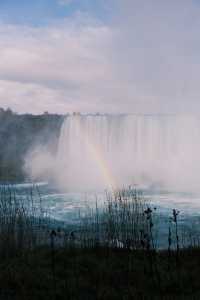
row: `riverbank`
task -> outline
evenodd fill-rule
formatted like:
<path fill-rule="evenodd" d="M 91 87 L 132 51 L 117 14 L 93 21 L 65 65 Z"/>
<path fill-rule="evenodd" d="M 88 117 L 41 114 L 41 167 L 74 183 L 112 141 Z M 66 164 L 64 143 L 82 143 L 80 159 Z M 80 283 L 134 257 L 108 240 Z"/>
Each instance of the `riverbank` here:
<path fill-rule="evenodd" d="M 53 249 L 48 246 L 24 253 L 23 256 L 17 256 L 7 261 L 0 259 L 0 275 L 1 299 L 39 300 L 52 299 L 71 299 L 92 300 L 97 299 L 101 300 L 124 299 L 200 299 L 200 284 L 199 280 L 200 272 L 200 249 L 186 249 L 180 251 L 178 259 L 175 252 L 172 252 L 170 256 L 167 252 L 157 252 L 131 251 L 123 249 L 99 248 L 101 247 L 80 249 L 69 247 L 71 248 Z"/>
<path fill-rule="evenodd" d="M 38 299 L 94 299 L 186 299 L 200 299 L 200 284 L 198 280 L 200 273 L 200 245 L 199 232 L 195 232 L 195 226 L 191 232 L 183 226 L 179 211 L 174 209 L 168 217 L 165 236 L 161 230 L 157 217 L 157 209 L 144 199 L 140 191 L 133 189 L 117 190 L 106 194 L 106 200 L 103 208 L 99 208 L 97 202 L 80 214 L 77 223 L 69 224 L 52 219 L 44 207 L 44 200 L 35 184 L 27 190 L 20 193 L 14 186 L 2 185 L 0 190 L 0 299 Z M 165 250 L 160 250 L 159 243 L 161 237 L 165 244 Z"/>

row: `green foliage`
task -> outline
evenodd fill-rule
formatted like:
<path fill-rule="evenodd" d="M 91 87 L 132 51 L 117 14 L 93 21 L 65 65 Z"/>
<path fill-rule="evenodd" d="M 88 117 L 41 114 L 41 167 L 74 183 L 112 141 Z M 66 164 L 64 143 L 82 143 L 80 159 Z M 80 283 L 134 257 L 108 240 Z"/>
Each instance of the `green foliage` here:
<path fill-rule="evenodd" d="M 10 109 L 6 110 L 0 109 L 0 181 L 20 181 L 24 180 L 25 175 L 23 169 L 24 162 L 24 158 L 26 154 L 34 145 L 38 143 L 46 145 L 49 144 L 52 151 L 56 151 L 57 143 L 60 131 L 60 128 L 63 120 L 63 116 L 57 115 L 45 114 L 36 116 L 28 114 L 20 115 L 13 113 Z"/>
<path fill-rule="evenodd" d="M 199 279 L 200 271 L 199 250 L 184 250 L 180 252 L 180 265 L 177 269 L 175 254 L 170 258 L 170 271 L 167 265 L 167 253 L 163 252 L 157 253 L 157 270 L 160 276 L 160 282 L 158 282 L 155 272 L 152 275 L 149 261 L 146 255 L 143 251 L 129 251 L 126 249 L 109 249 L 105 248 L 89 249 L 57 249 L 55 253 L 55 279 L 52 273 L 51 264 L 51 250 L 47 246 L 27 253 L 23 256 L 14 258 L 7 261 L 0 260 L 1 273 L 0 274 L 1 294 L 6 293 L 13 295 L 8 299 L 43 299 L 94 299 L 105 300 L 120 299 L 199 299 L 200 295 L 199 291 L 200 287 Z M 54 280 L 56 280 L 56 291 L 55 289 Z"/>
<path fill-rule="evenodd" d="M 28 299 L 32 300 L 59 299 L 97 299 L 101 300 L 124 299 L 200 299 L 200 248 L 191 247 L 178 249 L 178 261 L 177 257 L 177 249 L 168 251 L 161 251 L 156 248 L 152 230 L 154 226 L 153 211 L 136 191 L 128 190 L 117 191 L 112 195 L 108 194 L 107 204 L 102 218 L 96 203 L 95 210 L 91 211 L 80 224 L 74 227 L 58 225 L 49 219 L 42 206 L 42 200 L 37 188 L 33 186 L 28 194 L 20 199 L 14 186 L 6 185 L 0 187 L 0 299 Z M 175 211 L 173 211 L 173 219 L 175 216 Z M 176 238 L 178 233 L 178 229 L 176 229 Z M 119 246 L 117 241 L 122 242 Z"/>

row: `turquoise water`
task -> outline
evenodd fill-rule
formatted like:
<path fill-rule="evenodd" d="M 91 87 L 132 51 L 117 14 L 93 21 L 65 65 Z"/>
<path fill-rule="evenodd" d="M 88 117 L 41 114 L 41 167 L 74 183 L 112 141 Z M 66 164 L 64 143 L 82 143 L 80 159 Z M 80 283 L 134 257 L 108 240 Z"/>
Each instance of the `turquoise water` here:
<path fill-rule="evenodd" d="M 62 192 L 45 182 L 33 184 L 29 183 L 10 185 L 10 187 L 15 189 L 17 197 L 21 199 L 27 199 L 28 194 L 33 193 L 33 199 L 38 203 L 37 199 L 41 196 L 42 204 L 43 208 L 47 211 L 52 218 L 67 222 L 72 222 L 76 220 L 80 212 L 84 212 L 89 207 L 94 207 L 97 201 L 99 207 L 103 206 L 106 199 L 106 191 L 96 192 L 92 191 L 84 192 Z M 173 209 L 176 209 L 180 211 L 180 216 L 185 218 L 200 217 L 200 193 L 193 193 L 173 192 L 153 190 L 145 188 L 140 189 L 142 195 L 149 205 L 157 208 L 157 214 L 165 215 L 166 217 L 171 215 Z"/>
<path fill-rule="evenodd" d="M 99 208 L 104 206 L 106 199 L 106 191 L 98 192 L 62 192 L 47 183 L 27 184 L 17 184 L 10 187 L 15 190 L 16 198 L 26 203 L 32 201 L 36 207 L 42 204 L 43 212 L 51 218 L 66 225 L 75 225 L 79 223 L 80 219 L 80 215 L 84 216 L 90 209 L 95 208 L 97 203 Z M 175 209 L 180 211 L 178 218 L 179 228 L 184 228 L 186 235 L 186 240 L 190 235 L 190 240 L 185 243 L 191 243 L 191 239 L 199 239 L 200 235 L 200 194 L 175 192 L 159 191 L 143 188 L 140 192 L 148 204 L 153 208 L 155 208 L 153 215 L 155 227 L 155 234 L 159 247 L 167 247 L 169 223 L 173 228 L 174 224 L 170 221 L 170 217 L 172 217 L 172 210 Z M 183 237 L 181 232 L 181 239 Z"/>

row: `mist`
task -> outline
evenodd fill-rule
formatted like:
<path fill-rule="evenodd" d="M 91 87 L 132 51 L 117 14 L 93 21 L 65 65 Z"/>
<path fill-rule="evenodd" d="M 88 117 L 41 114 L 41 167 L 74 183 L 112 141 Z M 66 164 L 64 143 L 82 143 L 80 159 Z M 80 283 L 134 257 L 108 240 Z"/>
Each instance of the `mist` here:
<path fill-rule="evenodd" d="M 38 114 L 47 111 L 62 114 L 77 112 L 119 115 L 128 113 L 138 115 L 152 115 L 152 119 L 138 137 L 150 153 L 145 153 L 140 148 L 140 157 L 132 158 L 132 153 L 127 144 L 127 139 L 135 137 L 128 124 L 122 126 L 130 135 L 126 138 L 121 138 L 112 153 L 112 159 L 107 156 L 94 135 L 91 139 L 94 147 L 98 148 L 113 176 L 119 184 L 142 183 L 180 189 L 199 189 L 199 166 L 198 159 L 199 147 L 198 120 L 200 113 L 199 101 L 200 95 L 200 60 L 199 56 L 200 40 L 199 35 L 200 17 L 200 4 L 196 1 L 155 1 L 119 0 L 115 1 L 101 2 L 110 11 L 109 18 L 101 19 L 94 15 L 81 11 L 77 11 L 62 20 L 54 20 L 46 25 L 35 27 L 29 23 L 25 25 L 1 23 L 1 40 L 0 51 L 2 59 L 0 63 L 0 105 L 5 108 L 9 106 L 18 112 Z M 102 170 L 97 172 L 98 165 L 90 158 L 85 145 L 86 161 L 79 175 L 80 166 L 74 156 L 79 160 L 82 155 L 78 152 L 72 156 L 73 165 L 66 160 L 69 138 L 63 135 L 59 139 L 58 149 L 42 140 L 42 134 L 30 147 L 29 151 L 24 154 L 24 168 L 29 176 L 35 180 L 39 178 L 54 178 L 59 186 L 77 189 L 89 185 L 97 187 L 108 183 L 102 177 Z M 160 115 L 167 119 L 168 114 L 177 116 L 165 125 L 168 131 L 161 131 Z M 117 152 L 120 145 L 124 143 L 124 156 Z M 155 129 L 151 140 L 146 142 L 146 135 L 150 137 L 152 125 Z M 170 135 L 169 142 L 160 142 L 164 137 Z M 163 149 L 158 155 L 157 145 Z M 109 139 L 109 129 L 104 136 Z M 63 145 L 62 155 L 60 155 L 60 145 Z M 79 138 L 84 145 L 84 137 Z M 111 136 L 115 137 L 116 133 L 111 132 Z"/>
<path fill-rule="evenodd" d="M 57 147 L 57 152 L 53 153 L 49 145 L 36 144 L 26 157 L 26 170 L 33 180 L 48 180 L 53 183 L 58 189 L 66 191 L 102 191 L 107 189 L 127 187 L 128 185 L 161 190 L 175 191 L 200 192 L 200 164 L 199 160 L 200 144 L 199 140 L 200 124 L 200 118 L 192 116 L 160 115 L 95 115 L 75 115 L 66 117 L 63 123 Z"/>
<path fill-rule="evenodd" d="M 33 182 L 42 181 L 47 181 L 45 182 L 51 181 L 54 179 L 55 171 L 56 171 L 55 158 L 55 153 L 54 156 L 51 150 L 50 151 L 50 146 L 46 146 L 41 144 L 35 144 L 33 148 L 34 149 L 29 150 L 25 157 L 25 161 L 23 167 L 28 179 L 29 177 Z"/>

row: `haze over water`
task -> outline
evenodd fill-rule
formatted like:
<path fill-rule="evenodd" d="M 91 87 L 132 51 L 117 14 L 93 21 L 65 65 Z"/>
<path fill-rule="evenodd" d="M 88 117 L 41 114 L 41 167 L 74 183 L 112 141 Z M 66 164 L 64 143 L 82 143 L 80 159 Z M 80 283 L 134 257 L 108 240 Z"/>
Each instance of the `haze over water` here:
<path fill-rule="evenodd" d="M 200 148 L 200 119 L 198 116 L 154 115 L 81 115 L 78 114 L 66 117 L 61 131 L 56 166 L 57 171 L 56 175 L 59 185 L 73 191 L 82 190 L 101 190 L 111 187 L 118 188 L 124 186 L 133 185 L 153 187 L 159 189 L 194 192 L 200 189 L 199 179 L 200 169 L 200 162 L 199 158 Z"/>

